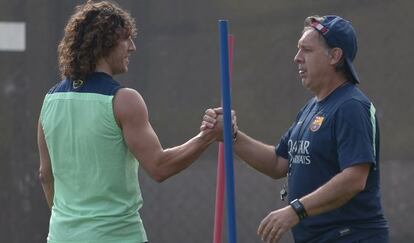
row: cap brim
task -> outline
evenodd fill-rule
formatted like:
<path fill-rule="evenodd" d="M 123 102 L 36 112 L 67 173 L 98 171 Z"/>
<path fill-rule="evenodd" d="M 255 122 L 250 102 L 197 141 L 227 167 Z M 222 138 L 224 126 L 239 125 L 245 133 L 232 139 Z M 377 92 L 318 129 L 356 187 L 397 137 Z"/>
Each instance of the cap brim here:
<path fill-rule="evenodd" d="M 345 58 L 348 70 L 348 71 L 351 75 L 353 79 L 352 82 L 355 83 L 360 83 L 360 81 L 359 76 L 358 76 L 356 71 L 352 63 L 352 61 L 351 61 L 347 58 Z"/>

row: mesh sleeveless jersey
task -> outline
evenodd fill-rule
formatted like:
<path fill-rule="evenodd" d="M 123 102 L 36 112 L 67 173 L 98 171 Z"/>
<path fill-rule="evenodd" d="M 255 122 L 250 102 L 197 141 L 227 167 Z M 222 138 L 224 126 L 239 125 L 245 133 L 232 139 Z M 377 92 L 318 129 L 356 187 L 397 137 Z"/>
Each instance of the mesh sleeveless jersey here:
<path fill-rule="evenodd" d="M 116 92 L 121 86 L 107 74 L 101 73 L 93 73 L 86 78 L 85 82 L 64 80 L 51 89 L 44 99 L 40 119 L 52 164 L 52 170 L 54 177 L 54 195 L 49 230 L 48 243 L 67 243 L 71 242 L 84 243 L 100 243 L 119 242 L 130 243 L 147 242 L 147 237 L 138 211 L 142 206 L 143 202 L 138 182 L 138 162 L 128 149 L 123 138 L 121 129 L 117 125 L 114 115 L 112 101 Z"/>

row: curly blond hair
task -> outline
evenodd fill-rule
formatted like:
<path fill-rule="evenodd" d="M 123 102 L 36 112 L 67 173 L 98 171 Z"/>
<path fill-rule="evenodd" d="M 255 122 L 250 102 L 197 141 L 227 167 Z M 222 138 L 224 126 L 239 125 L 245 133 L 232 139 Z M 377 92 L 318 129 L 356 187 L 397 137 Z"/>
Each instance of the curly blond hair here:
<path fill-rule="evenodd" d="M 131 17 L 129 13 L 122 9 L 114 3 L 108 1 L 94 2 L 89 0 L 84 4 L 80 5 L 75 8 L 75 12 L 70 18 L 64 30 L 64 35 L 58 47 L 58 53 L 59 67 L 62 78 L 66 78 L 72 80 L 83 79 L 89 74 L 95 70 L 97 61 L 101 58 L 108 56 L 116 45 L 119 39 L 124 38 L 135 37 L 137 32 L 135 24 L 135 20 Z"/>

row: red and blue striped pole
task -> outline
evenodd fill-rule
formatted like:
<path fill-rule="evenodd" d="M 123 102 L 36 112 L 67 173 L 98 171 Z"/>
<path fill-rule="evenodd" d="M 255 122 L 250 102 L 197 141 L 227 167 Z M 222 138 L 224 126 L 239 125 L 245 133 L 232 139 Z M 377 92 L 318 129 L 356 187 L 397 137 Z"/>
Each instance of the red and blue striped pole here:
<path fill-rule="evenodd" d="M 234 173 L 233 162 L 233 137 L 231 113 L 231 103 L 230 86 L 229 63 L 228 34 L 228 20 L 219 20 L 220 42 L 220 53 L 221 75 L 221 91 L 223 107 L 223 123 L 224 143 L 225 169 L 226 175 L 227 209 L 228 235 L 229 243 L 237 243 L 236 234 L 235 207 Z"/>
<path fill-rule="evenodd" d="M 224 143 L 220 142 L 219 145 L 217 165 L 216 191 L 215 209 L 214 230 L 213 239 L 213 243 L 222 243 L 223 220 L 224 204 L 225 182 L 224 145 Z M 229 57 L 229 67 L 230 83 L 232 80 L 233 55 L 234 45 L 234 39 L 233 35 L 228 35 Z"/>

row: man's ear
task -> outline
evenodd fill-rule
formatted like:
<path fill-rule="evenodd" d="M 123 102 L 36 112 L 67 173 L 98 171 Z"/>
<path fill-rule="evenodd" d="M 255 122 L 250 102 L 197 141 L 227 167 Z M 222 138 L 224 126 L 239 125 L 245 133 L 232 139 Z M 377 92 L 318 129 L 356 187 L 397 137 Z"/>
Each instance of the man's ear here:
<path fill-rule="evenodd" d="M 343 52 L 341 48 L 335 47 L 336 48 L 332 48 L 329 52 L 329 55 L 331 58 L 330 64 L 335 65 L 339 63 L 343 55 Z"/>

